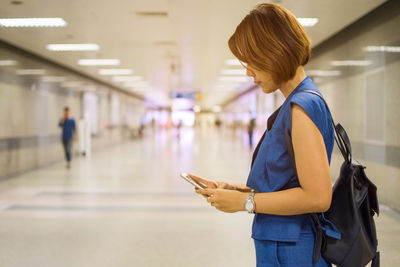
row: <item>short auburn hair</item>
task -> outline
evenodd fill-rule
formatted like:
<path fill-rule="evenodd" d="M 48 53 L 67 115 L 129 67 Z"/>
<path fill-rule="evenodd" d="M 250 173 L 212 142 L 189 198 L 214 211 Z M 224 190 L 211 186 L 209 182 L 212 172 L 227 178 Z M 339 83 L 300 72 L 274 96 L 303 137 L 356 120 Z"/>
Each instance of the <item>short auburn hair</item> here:
<path fill-rule="evenodd" d="M 256 69 L 268 72 L 272 75 L 273 81 L 277 84 L 287 81 L 293 78 L 298 67 L 306 65 L 311 55 L 311 42 L 304 29 L 293 14 L 288 10 L 280 6 L 272 4 L 260 4 L 249 13 L 241 22 L 237 27 L 234 33 L 228 41 L 229 47 L 233 54 L 241 61 L 248 64 Z"/>

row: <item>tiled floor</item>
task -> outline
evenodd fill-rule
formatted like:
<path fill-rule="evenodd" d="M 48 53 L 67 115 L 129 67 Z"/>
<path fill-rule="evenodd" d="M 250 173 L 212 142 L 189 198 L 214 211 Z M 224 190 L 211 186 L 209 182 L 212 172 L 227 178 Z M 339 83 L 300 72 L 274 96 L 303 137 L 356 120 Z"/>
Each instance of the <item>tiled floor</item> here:
<path fill-rule="evenodd" d="M 255 266 L 254 248 L 250 237 L 252 217 L 247 213 L 224 214 L 207 205 L 203 198 L 195 194 L 191 186 L 179 178 L 179 173 L 189 171 L 206 177 L 237 182 L 245 182 L 250 165 L 251 151 L 245 144 L 247 139 L 239 132 L 183 129 L 179 141 L 175 130 L 158 132 L 154 136 L 150 134 L 142 140 L 136 140 L 97 152 L 90 158 L 76 158 L 70 171 L 61 163 L 0 182 L 0 266 L 18 267 L 23 266 L 57 267 L 62 266 L 72 267 L 174 266 Z M 385 208 L 377 222 L 382 254 L 382 266 L 398 266 L 400 259 L 400 215 Z"/>

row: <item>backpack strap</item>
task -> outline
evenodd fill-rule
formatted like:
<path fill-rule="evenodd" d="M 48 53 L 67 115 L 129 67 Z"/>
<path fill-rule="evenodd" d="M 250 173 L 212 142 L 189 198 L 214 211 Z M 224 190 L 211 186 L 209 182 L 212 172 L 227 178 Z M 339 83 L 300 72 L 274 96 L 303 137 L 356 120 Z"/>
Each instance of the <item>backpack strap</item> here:
<path fill-rule="evenodd" d="M 381 252 L 377 251 L 373 259 L 372 260 L 371 267 L 380 267 L 380 253 Z"/>
<path fill-rule="evenodd" d="M 313 264 L 316 264 L 320 259 L 322 248 L 323 245 L 325 241 L 325 236 L 323 230 L 322 225 L 316 213 L 315 213 L 310 214 L 310 215 L 314 223 L 315 229 L 315 238 L 314 243 L 313 254 L 312 261 L 313 259 Z"/>
<path fill-rule="evenodd" d="M 334 137 L 337 145 L 346 162 L 351 163 L 352 161 L 352 151 L 350 141 L 346 132 L 343 127 L 339 124 L 335 124 L 331 113 L 328 105 L 323 97 L 318 93 L 314 91 L 310 90 L 304 90 L 300 92 L 305 92 L 313 94 L 319 97 L 323 101 L 331 119 L 336 136 Z"/>

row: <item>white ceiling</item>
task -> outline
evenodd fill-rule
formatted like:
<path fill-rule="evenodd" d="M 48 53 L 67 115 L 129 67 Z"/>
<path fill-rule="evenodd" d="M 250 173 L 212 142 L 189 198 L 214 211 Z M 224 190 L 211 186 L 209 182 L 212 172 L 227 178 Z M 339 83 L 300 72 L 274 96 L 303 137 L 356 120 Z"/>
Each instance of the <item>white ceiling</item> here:
<path fill-rule="evenodd" d="M 0 18 L 23 17 L 62 17 L 69 25 L 63 28 L 0 28 L 0 38 L 15 45 L 86 74 L 111 83 L 111 77 L 97 75 L 99 67 L 86 67 L 77 65 L 78 59 L 89 58 L 114 58 L 122 60 L 119 68 L 132 68 L 135 75 L 139 75 L 151 85 L 152 89 L 141 93 L 155 102 L 164 105 L 170 104 L 169 92 L 179 90 L 192 90 L 201 92 L 203 96 L 199 103 L 202 107 L 209 108 L 231 97 L 240 90 L 223 90 L 214 88 L 226 60 L 233 58 L 227 45 L 227 40 L 245 15 L 256 5 L 266 1 L 244 0 L 121 0 L 116 1 L 96 0 L 22 0 L 23 5 L 12 5 L 10 0 L 0 0 Z M 314 46 L 320 43 L 381 4 L 385 0 L 283 0 L 280 4 L 292 11 L 298 17 L 316 17 L 320 19 L 316 27 L 306 28 Z M 92 52 L 52 52 L 45 49 L 48 43 L 95 43 L 100 45 L 101 50 Z M 148 17 L 138 16 L 135 12 L 149 12 L 168 12 L 166 17 Z"/>

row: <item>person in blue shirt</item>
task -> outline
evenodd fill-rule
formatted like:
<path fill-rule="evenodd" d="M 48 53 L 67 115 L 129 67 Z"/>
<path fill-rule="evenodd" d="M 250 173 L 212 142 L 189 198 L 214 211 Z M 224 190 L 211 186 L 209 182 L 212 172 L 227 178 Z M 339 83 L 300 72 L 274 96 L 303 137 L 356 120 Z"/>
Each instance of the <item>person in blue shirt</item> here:
<path fill-rule="evenodd" d="M 247 15 L 238 26 L 228 42 L 230 50 L 245 66 L 247 75 L 253 77 L 263 92 L 268 94 L 279 90 L 285 97 L 284 103 L 268 119 L 267 129 L 255 151 L 251 168 L 246 184 L 236 184 L 208 180 L 192 174 L 192 178 L 206 185 L 205 189 L 196 188 L 196 192 L 204 196 L 211 205 L 220 211 L 227 212 L 247 211 L 255 214 L 253 222 L 252 235 L 255 245 L 257 266 L 265 267 L 276 266 L 296 267 L 303 266 L 332 266 L 322 257 L 314 264 L 312 260 L 314 241 L 314 226 L 309 213 L 318 213 L 326 235 L 338 239 L 341 235 L 334 225 L 322 215 L 329 209 L 332 197 L 332 186 L 329 166 L 334 142 L 334 132 L 330 116 L 323 101 L 316 95 L 304 91 L 311 91 L 321 94 L 311 79 L 306 74 L 304 68 L 311 55 L 310 41 L 303 28 L 293 14 L 285 8 L 272 4 L 260 4 Z M 297 171 L 293 168 L 285 140 L 285 132 L 289 133 L 292 139 Z"/>
<path fill-rule="evenodd" d="M 64 107 L 64 117 L 60 120 L 59 125 L 62 129 L 62 142 L 65 154 L 65 156 L 67 163 L 66 167 L 69 168 L 71 167 L 72 154 L 73 140 L 77 138 L 76 129 L 76 124 L 74 118 L 70 117 L 70 111 L 68 107 Z"/>

